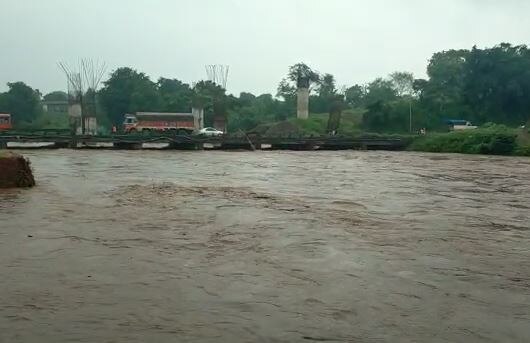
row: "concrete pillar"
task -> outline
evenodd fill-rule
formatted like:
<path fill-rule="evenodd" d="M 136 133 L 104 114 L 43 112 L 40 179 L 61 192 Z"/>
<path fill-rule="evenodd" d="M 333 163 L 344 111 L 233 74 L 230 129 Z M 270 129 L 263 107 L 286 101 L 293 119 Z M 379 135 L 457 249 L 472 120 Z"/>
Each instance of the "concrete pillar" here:
<path fill-rule="evenodd" d="M 204 128 L 204 110 L 201 108 L 192 108 L 192 114 L 194 118 L 194 125 L 195 129 L 200 130 L 200 129 Z"/>
<path fill-rule="evenodd" d="M 96 135 L 97 133 L 97 119 L 94 117 L 86 117 L 84 118 L 85 124 L 85 134 L 90 135 Z"/>
<path fill-rule="evenodd" d="M 80 104 L 76 103 L 72 104 L 70 104 L 68 108 L 68 112 L 70 121 L 70 124 L 74 132 L 79 135 L 82 134 L 81 125 L 81 118 L 82 108 Z"/>
<path fill-rule="evenodd" d="M 302 119 L 308 119 L 309 113 L 309 89 L 307 88 L 299 88 L 297 91 L 297 118 Z"/>
<path fill-rule="evenodd" d="M 214 114 L 214 120 L 213 127 L 218 130 L 223 131 L 221 132 L 227 133 L 227 124 L 225 116 L 221 115 L 222 116 L 215 116 Z"/>

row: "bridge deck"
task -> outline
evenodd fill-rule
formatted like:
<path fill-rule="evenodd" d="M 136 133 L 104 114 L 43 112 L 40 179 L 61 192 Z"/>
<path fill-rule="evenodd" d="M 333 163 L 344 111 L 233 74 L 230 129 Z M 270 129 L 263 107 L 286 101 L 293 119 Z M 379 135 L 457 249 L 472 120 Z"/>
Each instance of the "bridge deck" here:
<path fill-rule="evenodd" d="M 260 149 L 265 146 L 269 149 L 304 150 L 313 150 L 317 149 L 330 150 L 355 149 L 400 150 L 406 148 L 406 143 L 402 139 L 386 138 L 360 138 L 338 137 L 258 137 L 234 136 L 212 137 L 177 135 L 120 135 L 98 136 L 73 136 L 66 134 L 45 133 L 41 134 L 19 134 L 1 133 L 0 138 L 0 148 L 15 148 L 22 143 L 48 144 L 52 147 L 69 148 L 109 148 L 109 146 L 122 149 L 141 149 L 145 143 L 164 144 L 175 149 L 192 147 L 200 149 L 205 148 L 226 149 Z M 24 148 L 32 148 L 24 144 Z"/>

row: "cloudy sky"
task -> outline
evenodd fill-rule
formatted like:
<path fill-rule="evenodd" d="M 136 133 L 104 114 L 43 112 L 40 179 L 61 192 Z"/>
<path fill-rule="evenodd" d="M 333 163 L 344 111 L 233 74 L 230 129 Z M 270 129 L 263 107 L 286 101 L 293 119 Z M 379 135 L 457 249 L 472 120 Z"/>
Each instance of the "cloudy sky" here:
<path fill-rule="evenodd" d="M 474 45 L 491 46 L 504 41 L 516 44 L 530 44 L 530 1 L 522 0 L 237 0 L 0 0 L 0 91 L 4 91 L 6 82 L 23 81 L 43 92 L 65 88 L 66 81 L 57 66 L 58 60 L 73 63 L 80 58 L 98 59 L 107 63 L 110 70 L 122 66 L 129 66 L 146 73 L 154 80 L 161 76 L 181 79 L 188 83 L 206 78 L 204 64 L 230 64 L 229 92 L 236 93 L 245 90 L 256 93 L 275 92 L 277 84 L 286 73 L 289 65 L 303 61 L 320 71 L 334 74 L 340 85 L 363 83 L 397 70 L 413 71 L 417 76 L 424 76 L 427 61 L 433 52 L 454 48 L 469 48 Z"/>

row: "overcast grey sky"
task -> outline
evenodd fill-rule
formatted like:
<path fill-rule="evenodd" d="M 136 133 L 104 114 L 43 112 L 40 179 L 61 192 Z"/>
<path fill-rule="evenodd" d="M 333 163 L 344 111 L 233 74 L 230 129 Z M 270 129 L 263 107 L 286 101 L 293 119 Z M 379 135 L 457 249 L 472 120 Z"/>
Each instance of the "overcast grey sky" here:
<path fill-rule="evenodd" d="M 23 81 L 43 92 L 65 88 L 66 80 L 57 67 L 57 61 L 73 62 L 82 57 L 98 59 L 106 62 L 111 70 L 120 66 L 129 66 L 146 73 L 154 80 L 161 76 L 180 79 L 188 83 L 206 78 L 204 64 L 229 64 L 231 69 L 228 85 L 229 92 L 251 91 L 255 93 L 275 92 L 277 84 L 286 73 L 289 65 L 303 60 L 319 71 L 335 74 L 340 86 L 363 83 L 397 70 L 413 71 L 416 76 L 424 76 L 427 62 L 433 52 L 454 48 L 469 48 L 474 45 L 491 46 L 504 41 L 516 44 L 528 44 L 530 37 L 530 1 L 523 0 L 305 0 L 17 0 L 0 0 L 0 91 L 4 91 L 6 82 Z"/>

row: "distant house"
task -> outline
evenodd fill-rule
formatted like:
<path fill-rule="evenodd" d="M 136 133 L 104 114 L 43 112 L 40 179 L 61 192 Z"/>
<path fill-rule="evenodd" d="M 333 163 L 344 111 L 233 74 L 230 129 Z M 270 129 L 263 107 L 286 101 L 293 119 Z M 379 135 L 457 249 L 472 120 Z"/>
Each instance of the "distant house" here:
<path fill-rule="evenodd" d="M 43 108 L 44 112 L 49 113 L 68 113 L 68 105 L 69 107 L 68 101 L 64 100 L 44 100 L 42 103 Z"/>

